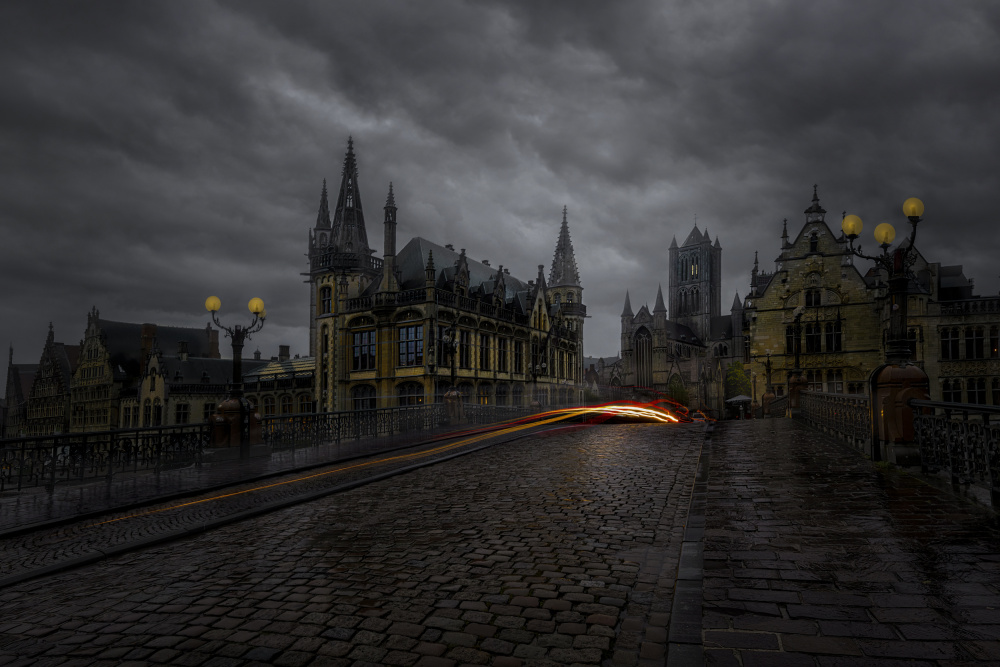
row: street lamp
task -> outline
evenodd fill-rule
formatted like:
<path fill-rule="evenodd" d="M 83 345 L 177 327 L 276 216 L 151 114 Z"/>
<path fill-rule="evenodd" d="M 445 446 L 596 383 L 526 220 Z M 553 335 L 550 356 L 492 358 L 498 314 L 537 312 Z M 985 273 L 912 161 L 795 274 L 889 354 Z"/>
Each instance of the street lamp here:
<path fill-rule="evenodd" d="M 243 397 L 242 364 L 242 351 L 246 338 L 262 329 L 266 316 L 263 301 L 259 298 L 253 298 L 248 303 L 248 308 L 254 317 L 249 326 L 225 327 L 215 315 L 221 306 L 219 297 L 211 296 L 205 301 L 205 307 L 209 311 L 216 326 L 231 338 L 233 355 L 232 381 L 229 398 L 220 404 L 219 411 L 230 423 L 229 444 L 235 444 L 236 439 L 232 422 L 238 419 L 238 441 L 242 457 L 249 457 L 250 437 L 250 403 Z"/>
<path fill-rule="evenodd" d="M 456 367 L 455 363 L 459 345 L 458 334 L 453 324 L 442 335 L 443 350 L 447 351 L 450 358 L 450 371 L 451 385 L 448 391 L 444 394 L 443 398 L 449 423 L 456 424 L 463 416 L 462 398 L 456 387 Z"/>
<path fill-rule="evenodd" d="M 909 238 L 904 246 L 901 242 L 891 253 L 889 247 L 896 235 L 895 227 L 886 222 L 879 224 L 874 231 L 874 238 L 883 251 L 877 255 L 868 255 L 862 252 L 862 247 L 853 245 L 863 229 L 862 220 L 856 215 L 846 215 L 842 222 L 842 229 L 849 240 L 848 253 L 872 261 L 888 275 L 890 302 L 890 317 L 888 337 L 886 348 L 886 363 L 898 365 L 910 364 L 910 347 L 907 337 L 907 298 L 910 269 L 918 256 L 914 246 L 918 225 L 924 210 L 924 204 L 918 198 L 908 198 L 903 205 L 903 210 L 912 228 Z"/>
<path fill-rule="evenodd" d="M 919 452 L 914 443 L 913 412 L 907 402 L 912 399 L 926 400 L 928 396 L 928 379 L 924 371 L 912 363 L 910 346 L 907 336 L 907 307 L 910 270 L 917 258 L 915 243 L 918 224 L 924 211 L 924 204 L 918 198 L 910 198 L 903 203 L 903 211 L 911 226 L 910 237 L 890 252 L 889 247 L 895 237 L 895 230 L 888 222 L 877 225 L 874 238 L 883 251 L 879 255 L 863 254 L 860 244 L 856 249 L 854 243 L 860 234 L 863 224 L 857 215 L 845 215 L 841 227 L 849 241 L 849 247 L 845 252 L 871 261 L 887 273 L 890 305 L 888 338 L 886 342 L 885 364 L 873 370 L 870 376 L 872 423 L 878 429 L 872 441 L 871 458 L 876 461 L 885 459 L 898 465 L 912 465 L 920 463 Z"/>
<path fill-rule="evenodd" d="M 541 375 L 545 375 L 547 370 L 547 365 L 544 360 L 529 368 L 532 374 L 534 389 L 534 395 L 535 397 L 533 403 L 537 403 L 537 407 L 541 407 L 541 402 L 539 397 L 538 378 Z"/>

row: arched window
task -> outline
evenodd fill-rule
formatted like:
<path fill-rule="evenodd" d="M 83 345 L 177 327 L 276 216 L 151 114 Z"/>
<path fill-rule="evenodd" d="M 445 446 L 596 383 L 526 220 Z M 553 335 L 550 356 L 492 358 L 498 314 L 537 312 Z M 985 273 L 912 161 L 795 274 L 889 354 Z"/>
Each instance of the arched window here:
<path fill-rule="evenodd" d="M 424 403 L 424 391 L 422 386 L 415 382 L 406 382 L 397 387 L 398 406 L 409 406 L 420 405 Z"/>
<path fill-rule="evenodd" d="M 329 286 L 323 286 L 320 290 L 320 314 L 328 314 L 332 312 L 332 288 Z"/>
<path fill-rule="evenodd" d="M 149 385 L 149 389 L 151 392 L 156 390 L 156 369 L 155 367 L 150 370 Z"/>
<path fill-rule="evenodd" d="M 273 396 L 268 395 L 263 398 L 262 402 L 263 416 L 269 416 L 275 414 L 275 401 Z"/>
<path fill-rule="evenodd" d="M 509 397 L 509 386 L 505 384 L 498 384 L 496 388 L 496 401 L 497 405 L 505 406 L 508 405 Z"/>
<path fill-rule="evenodd" d="M 818 252 L 818 237 L 816 233 L 814 233 L 810 236 L 809 241 L 810 246 L 808 251 L 812 253 Z"/>
<path fill-rule="evenodd" d="M 293 410 L 293 400 L 291 396 L 287 394 L 280 396 L 280 413 L 284 415 L 285 414 L 292 414 Z"/>
<path fill-rule="evenodd" d="M 351 392 L 353 410 L 357 411 L 362 410 L 372 410 L 376 409 L 376 391 L 374 387 L 370 385 L 358 385 L 353 388 Z"/>
<path fill-rule="evenodd" d="M 158 426 L 162 425 L 163 413 L 163 407 L 159 398 L 155 398 L 153 404 L 153 425 Z"/>
<path fill-rule="evenodd" d="M 523 385 L 517 385 L 513 386 L 512 393 L 512 405 L 520 407 L 523 406 L 523 396 L 524 390 Z"/>
<path fill-rule="evenodd" d="M 307 394 L 303 394 L 299 396 L 298 403 L 298 413 L 302 413 L 301 414 L 313 412 L 312 402 Z"/>
<path fill-rule="evenodd" d="M 488 383 L 481 383 L 478 388 L 477 393 L 477 402 L 481 405 L 486 405 L 490 403 L 490 397 L 492 386 Z"/>
<path fill-rule="evenodd" d="M 648 330 L 644 326 L 637 331 L 634 340 L 636 379 L 635 384 L 642 387 L 651 387 L 653 383 L 652 378 L 652 368 L 653 364 L 652 353 L 652 339 Z"/>

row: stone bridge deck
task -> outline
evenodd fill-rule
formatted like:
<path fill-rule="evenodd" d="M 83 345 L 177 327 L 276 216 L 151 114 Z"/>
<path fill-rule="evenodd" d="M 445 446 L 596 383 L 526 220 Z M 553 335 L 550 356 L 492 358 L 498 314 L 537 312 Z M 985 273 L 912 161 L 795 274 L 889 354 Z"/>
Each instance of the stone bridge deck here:
<path fill-rule="evenodd" d="M 181 540 L 0 590 L 0 662 L 13 664 L 358 665 L 527 665 L 608 664 L 854 665 L 995 664 L 1000 653 L 1000 530 L 995 513 L 950 496 L 902 472 L 878 470 L 855 453 L 787 419 L 721 424 L 709 434 L 699 426 L 619 425 L 569 429 L 508 443 L 427 468 Z"/>

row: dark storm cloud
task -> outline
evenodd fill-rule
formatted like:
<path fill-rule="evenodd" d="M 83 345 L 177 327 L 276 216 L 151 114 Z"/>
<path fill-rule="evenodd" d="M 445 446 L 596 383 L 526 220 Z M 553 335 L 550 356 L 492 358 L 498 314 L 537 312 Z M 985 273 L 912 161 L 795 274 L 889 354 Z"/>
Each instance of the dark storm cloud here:
<path fill-rule="evenodd" d="M 724 246 L 724 306 L 744 292 L 755 249 L 765 270 L 777 252 L 783 217 L 795 235 L 816 181 L 833 228 L 845 208 L 864 217 L 868 233 L 882 219 L 900 224 L 899 203 L 915 193 L 928 204 L 920 245 L 932 261 L 963 263 L 982 293 L 997 292 L 997 242 L 988 205 L 996 188 L 998 8 L 984 3 L 890 2 L 374 2 L 285 2 L 5 3 L 0 10 L 0 271 L 4 296 L 0 318 L 21 362 L 36 362 L 48 320 L 55 320 L 57 339 L 77 343 L 92 303 L 109 319 L 201 326 L 207 318 L 200 304 L 210 292 L 223 298 L 223 317 L 235 322 L 251 295 L 264 297 L 271 321 L 253 342 L 268 356 L 283 342 L 306 354 L 307 292 L 301 283 L 307 230 L 314 222 L 322 178 L 338 182 L 347 134 L 355 135 L 370 242 L 380 252 L 380 210 L 390 179 L 395 183 L 402 243 L 414 234 L 467 249 L 471 257 L 501 263 L 526 280 L 551 261 L 563 204 L 567 206 L 589 312 L 586 353 L 614 354 L 625 289 L 636 307 L 655 298 L 657 283 L 666 284 L 665 250 L 674 235 L 683 242 L 696 219 Z"/>

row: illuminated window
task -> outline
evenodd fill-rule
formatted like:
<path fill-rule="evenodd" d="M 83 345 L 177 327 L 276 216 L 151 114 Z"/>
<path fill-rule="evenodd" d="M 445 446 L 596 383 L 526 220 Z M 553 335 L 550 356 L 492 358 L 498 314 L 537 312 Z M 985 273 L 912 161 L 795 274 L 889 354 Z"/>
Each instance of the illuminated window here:
<path fill-rule="evenodd" d="M 420 405 L 424 403 L 424 391 L 422 386 L 415 382 L 409 382 L 398 385 L 397 392 L 398 405 L 402 407 Z"/>

